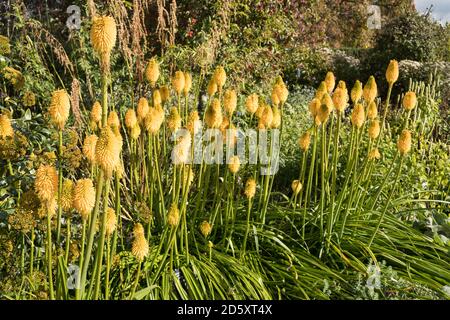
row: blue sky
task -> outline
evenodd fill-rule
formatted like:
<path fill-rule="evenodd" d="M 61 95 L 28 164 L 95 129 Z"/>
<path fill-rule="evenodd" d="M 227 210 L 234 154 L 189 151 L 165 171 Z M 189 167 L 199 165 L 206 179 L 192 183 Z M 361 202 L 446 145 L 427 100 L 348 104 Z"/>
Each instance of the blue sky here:
<path fill-rule="evenodd" d="M 432 4 L 433 6 L 433 10 L 432 14 L 436 20 L 437 20 L 444 23 L 446 22 L 450 22 L 450 0 L 414 0 L 416 5 L 416 7 L 419 12 L 423 12 L 427 10 Z"/>

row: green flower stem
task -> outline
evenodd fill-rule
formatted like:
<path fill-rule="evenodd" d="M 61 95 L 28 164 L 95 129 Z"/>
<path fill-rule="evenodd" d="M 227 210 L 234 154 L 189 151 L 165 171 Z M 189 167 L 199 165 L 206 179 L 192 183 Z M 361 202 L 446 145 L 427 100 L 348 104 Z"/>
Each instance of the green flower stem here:
<path fill-rule="evenodd" d="M 323 239 L 324 235 L 323 221 L 324 219 L 325 195 L 325 177 L 327 169 L 326 168 L 326 159 L 328 156 L 326 148 L 326 137 L 325 130 L 326 132 L 325 124 L 322 124 L 321 131 L 321 166 L 321 175 L 320 173 L 321 181 L 320 204 L 320 229 L 321 239 Z"/>
<path fill-rule="evenodd" d="M 110 288 L 110 274 L 111 256 L 110 239 L 108 236 L 108 238 L 106 241 L 106 247 L 107 245 L 106 252 L 106 266 L 105 285 L 105 300 L 109 300 Z"/>
<path fill-rule="evenodd" d="M 135 292 L 139 282 L 140 274 L 141 276 L 141 271 L 142 261 L 139 261 L 138 263 L 138 267 L 137 272 L 133 286 L 133 287 L 130 293 L 129 300 L 131 300 L 134 296 Z"/>
<path fill-rule="evenodd" d="M 351 157 L 352 151 L 354 145 L 355 135 L 355 130 L 353 126 L 352 125 L 351 139 L 350 148 L 349 146 L 348 155 L 347 165 L 345 177 L 346 175 L 346 177 L 345 181 L 342 186 L 338 196 L 336 209 L 334 212 L 336 213 L 335 217 L 335 221 L 337 221 L 340 217 L 340 209 L 343 202 L 344 197 L 346 196 L 346 192 L 350 181 L 351 175 L 352 170 L 355 159 L 354 157 Z"/>
<path fill-rule="evenodd" d="M 96 225 L 100 204 L 101 195 L 103 190 L 104 180 L 104 173 L 101 169 L 97 179 L 96 199 L 93 212 L 91 216 L 89 227 L 88 237 L 86 249 L 85 254 L 83 261 L 83 266 L 80 271 L 82 275 L 80 285 L 80 298 L 83 298 L 87 277 L 87 273 L 92 252 L 93 245 L 95 233 Z"/>
<path fill-rule="evenodd" d="M 264 177 L 264 186 L 263 205 L 263 209 L 261 213 L 261 220 L 262 224 L 264 224 L 268 205 L 268 203 L 270 195 L 270 184 L 269 186 L 271 175 L 267 174 Z M 269 159 L 267 167 L 269 171 L 272 165 L 271 160 L 272 159 L 273 147 L 272 139 L 270 140 L 269 153 Z"/>
<path fill-rule="evenodd" d="M 339 140 L 341 121 L 342 116 L 340 112 L 337 112 L 337 123 L 335 132 L 334 136 L 334 140 L 332 160 L 332 165 L 330 169 L 331 175 L 331 198 L 330 202 L 331 212 L 328 217 L 327 222 L 327 246 L 330 242 L 331 236 L 333 230 L 334 222 L 334 215 L 335 203 L 336 191 L 337 169 L 338 162 L 339 158 Z"/>
<path fill-rule="evenodd" d="M 297 206 L 301 206 L 302 201 L 303 199 L 303 195 L 305 187 L 304 182 L 306 171 L 307 151 L 306 151 L 304 152 L 303 153 L 303 157 L 301 167 L 299 173 L 299 179 L 298 179 L 302 184 L 302 188 L 300 191 L 300 193 L 294 196 L 294 214 L 297 207 Z"/>
<path fill-rule="evenodd" d="M 246 246 L 248 236 L 250 229 L 250 220 L 252 204 L 252 198 L 248 199 L 247 213 L 246 226 L 246 230 L 242 246 L 241 258 L 243 258 L 245 256 Z"/>
<path fill-rule="evenodd" d="M 369 211 L 373 211 L 373 210 L 384 187 L 387 183 L 387 181 L 394 167 L 394 164 L 397 159 L 398 155 L 398 152 L 396 152 L 391 165 L 383 180 L 383 181 L 379 187 L 378 191 L 376 195 L 373 199 L 372 203 L 371 203 Z"/>
<path fill-rule="evenodd" d="M 22 234 L 21 245 L 21 268 L 20 268 L 22 276 L 22 281 L 25 274 L 25 240 L 25 236 L 26 235 Z"/>
<path fill-rule="evenodd" d="M 47 264 L 48 282 L 49 286 L 50 300 L 54 300 L 55 297 L 54 294 L 53 278 L 52 271 L 52 249 L 51 228 L 51 218 L 49 212 L 47 212 Z"/>
<path fill-rule="evenodd" d="M 96 225 L 97 218 L 99 210 L 101 197 L 103 190 L 103 186 L 105 182 L 105 173 L 101 169 L 98 175 L 96 185 L 97 185 L 96 194 L 96 198 L 93 212 L 92 213 L 89 228 L 89 232 L 87 245 L 86 250 L 86 254 L 83 261 L 83 268 L 79 271 L 83 274 L 81 276 L 80 289 L 80 298 L 83 298 L 85 289 L 90 258 L 91 257 L 95 233 Z M 102 127 L 105 127 L 107 124 L 108 110 L 108 85 L 109 79 L 108 72 L 106 69 L 102 74 L 101 80 L 102 84 L 101 92 L 102 94 Z"/>
<path fill-rule="evenodd" d="M 34 246 L 35 234 L 34 230 L 34 226 L 33 224 L 31 231 L 31 240 L 30 257 L 30 277 L 32 277 L 34 265 L 34 250 L 35 252 Z"/>
<path fill-rule="evenodd" d="M 174 241 L 176 237 L 177 226 L 173 227 L 169 226 L 170 230 L 169 241 L 167 244 L 166 249 L 163 255 L 162 259 L 159 263 L 159 266 L 151 281 L 150 280 L 150 285 L 153 285 L 158 277 L 163 267 L 168 256 L 169 250 L 173 247 Z"/>
<path fill-rule="evenodd" d="M 361 129 L 356 129 L 356 144 L 354 157 L 352 163 L 352 169 L 350 173 L 348 174 L 352 176 L 352 181 L 350 186 L 349 197 L 347 200 L 349 202 L 347 202 L 345 211 L 342 224 L 341 226 L 340 239 L 342 239 L 344 233 L 345 227 L 349 212 L 350 208 L 352 205 L 353 200 L 355 192 L 357 172 L 358 161 L 359 155 L 359 148 L 361 137 Z"/>
<path fill-rule="evenodd" d="M 59 244 L 60 242 L 61 225 L 62 207 L 61 205 L 62 187 L 63 176 L 62 171 L 62 157 L 63 153 L 62 148 L 63 147 L 62 130 L 57 131 L 59 135 L 58 152 L 59 167 L 58 168 L 58 195 L 57 193 L 58 201 L 58 207 L 57 224 L 56 243 Z"/>
<path fill-rule="evenodd" d="M 205 167 L 205 179 L 202 190 L 200 193 L 202 194 L 202 199 L 201 199 L 199 212 L 203 212 L 205 207 L 207 197 L 209 188 L 209 184 L 211 176 L 211 165 L 206 164 Z"/>
<path fill-rule="evenodd" d="M 159 163 L 158 156 L 155 149 L 155 154 L 153 158 L 155 161 L 155 168 L 157 180 L 158 184 L 160 201 L 159 200 L 160 212 L 164 223 L 166 222 L 165 207 L 164 193 L 162 185 L 162 181 L 161 176 Z M 156 136 L 152 136 L 152 139 L 154 139 L 153 144 L 155 143 Z"/>
<path fill-rule="evenodd" d="M 76 285 L 77 283 L 76 290 L 76 300 L 80 300 L 81 296 L 80 284 L 81 282 L 81 271 L 83 268 L 84 251 L 85 247 L 86 229 L 86 221 L 82 220 L 82 233 L 81 246 L 81 250 L 79 262 L 79 271 L 77 276 L 77 280 Z"/>
<path fill-rule="evenodd" d="M 329 130 L 330 134 L 329 135 L 328 140 L 326 140 L 326 148 L 325 167 L 327 173 L 328 171 L 328 160 L 329 162 L 328 156 L 330 153 L 331 144 L 332 140 L 333 137 L 331 133 L 333 132 L 334 126 L 335 117 L 333 112 L 330 114 L 331 122 L 329 126 Z M 327 132 L 327 130 L 325 130 L 325 135 Z"/>
<path fill-rule="evenodd" d="M 134 194 L 134 180 L 133 175 L 134 171 L 133 167 L 134 161 L 134 140 L 132 139 L 130 139 L 130 161 L 129 165 L 130 177 L 130 186 L 131 194 Z"/>
<path fill-rule="evenodd" d="M 110 180 L 106 181 L 104 198 L 103 201 L 103 211 L 101 219 L 101 230 L 97 248 L 98 252 L 96 256 L 97 271 L 96 276 L 94 295 L 94 300 L 97 300 L 99 298 L 100 290 L 101 278 L 101 274 L 103 262 L 103 254 L 105 238 L 106 219 L 108 206 L 108 202 L 110 185 L 109 181 Z"/>
<path fill-rule="evenodd" d="M 65 255 L 65 259 L 66 263 L 68 263 L 70 247 L 71 233 L 71 219 L 69 218 L 67 218 L 66 231 L 66 242 Z"/>
<path fill-rule="evenodd" d="M 408 110 L 407 114 L 403 128 L 406 129 L 408 126 L 409 120 L 411 113 L 412 110 Z"/>
<path fill-rule="evenodd" d="M 304 215 L 304 220 L 306 219 L 307 211 L 307 207 L 308 209 L 312 190 L 313 179 L 315 163 L 317 144 L 317 127 L 318 126 L 314 125 L 314 137 L 312 154 L 307 183 L 306 188 L 305 196 Z M 303 223 L 302 230 L 302 238 L 305 239 L 305 235 L 306 223 Z"/>
<path fill-rule="evenodd" d="M 388 208 L 394 192 L 390 192 L 387 200 L 386 200 L 384 208 L 377 223 L 376 227 L 373 233 L 367 246 L 368 250 L 369 249 L 379 229 L 379 228 Z M 394 182 L 392 186 L 392 189 L 394 189 L 398 181 L 401 171 L 405 157 L 406 156 L 402 156 L 398 168 L 396 176 Z"/>
<path fill-rule="evenodd" d="M 188 236 L 187 215 L 187 210 L 186 212 L 187 204 L 187 200 L 188 194 L 189 192 L 187 183 L 183 183 L 182 204 L 181 208 L 182 222 L 182 237 L 184 234 L 185 248 L 185 252 L 187 264 L 189 264 L 189 242 Z M 185 167 L 183 170 L 187 170 Z"/>
<path fill-rule="evenodd" d="M 378 138 L 377 142 L 376 147 L 378 147 L 382 139 L 385 128 L 387 114 L 388 112 L 390 101 L 393 85 L 393 83 L 389 83 L 388 91 L 387 96 L 385 107 L 385 109 L 383 113 L 381 129 Z"/>

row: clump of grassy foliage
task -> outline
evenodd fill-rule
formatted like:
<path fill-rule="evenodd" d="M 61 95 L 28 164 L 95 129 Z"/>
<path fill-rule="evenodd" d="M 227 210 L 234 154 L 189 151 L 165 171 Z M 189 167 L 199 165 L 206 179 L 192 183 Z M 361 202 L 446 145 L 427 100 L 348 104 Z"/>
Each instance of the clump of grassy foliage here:
<path fill-rule="evenodd" d="M 85 116 L 89 123 L 78 137 L 66 128 L 74 115 L 73 101 L 64 89 L 48 93 L 49 107 L 46 111 L 55 153 L 32 155 L 22 149 L 21 122 L 3 113 L 0 124 L 1 150 L 13 144 L 13 152 L 2 152 L 2 160 L 6 165 L 2 176 L 9 189 L 17 190 L 2 203 L 6 210 L 0 241 L 2 298 L 14 299 L 317 299 L 394 297 L 411 298 L 443 298 L 450 279 L 448 245 L 420 232 L 396 214 L 396 208 L 407 201 L 426 202 L 420 198 L 411 199 L 400 188 L 400 180 L 408 171 L 407 160 L 417 152 L 415 144 L 420 121 L 414 87 L 405 95 L 397 121 L 388 121 L 391 90 L 399 74 L 395 61 L 389 65 L 386 78 L 390 89 L 384 102 L 379 98 L 375 78 L 371 77 L 364 86 L 358 81 L 350 91 L 344 81 L 336 85 L 334 75 L 328 74 L 309 105 L 310 115 L 304 117 L 306 132 L 295 132 L 299 138 L 298 168 L 290 180 L 292 190 L 274 190 L 276 175 L 262 175 L 261 163 L 247 164 L 236 156 L 226 165 L 206 162 L 204 153 L 199 164 L 187 161 L 194 151 L 194 140 L 201 122 L 227 136 L 226 146 L 235 149 L 236 129 L 255 128 L 268 134 L 270 147 L 278 129 L 283 138 L 288 130 L 285 111 L 291 109 L 287 87 L 280 76 L 274 79 L 272 91 L 255 99 L 239 98 L 223 67 L 217 68 L 206 81 L 187 70 L 167 71 L 160 67 L 159 58 L 150 59 L 144 71 L 143 91 L 131 93 L 134 98 L 125 112 L 112 102 L 111 54 L 114 50 L 116 34 L 114 19 L 100 16 L 93 22 L 91 39 L 99 64 L 101 100 Z M 370 278 L 372 268 L 380 268 L 382 276 L 380 286 L 360 285 Z M 32 178 L 22 178 L 18 159 L 25 159 L 32 169 Z M 3 78 L 13 86 L 20 85 L 20 73 Z M 207 91 L 203 109 L 199 109 L 199 92 Z M 450 204 L 446 199 L 435 199 L 436 208 Z M 277 150 L 269 147 L 269 158 Z"/>

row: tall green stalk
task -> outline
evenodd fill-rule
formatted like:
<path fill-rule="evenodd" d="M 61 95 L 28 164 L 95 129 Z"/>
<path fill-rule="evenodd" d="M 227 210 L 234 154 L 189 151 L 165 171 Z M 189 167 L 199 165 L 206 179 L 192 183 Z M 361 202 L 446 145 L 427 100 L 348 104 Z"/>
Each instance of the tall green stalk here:
<path fill-rule="evenodd" d="M 304 217 L 304 221 L 307 214 L 307 208 L 309 207 L 309 203 L 311 195 L 313 180 L 315 163 L 317 144 L 317 127 L 318 126 L 314 125 L 314 135 L 313 148 L 310 166 L 308 177 L 308 180 L 306 188 L 305 196 Z M 304 223 L 302 227 L 302 237 L 304 240 L 305 236 L 305 228 L 306 230 L 305 223 Z"/>
<path fill-rule="evenodd" d="M 59 137 L 58 150 L 58 158 L 59 162 L 58 173 L 58 195 L 57 193 L 58 201 L 58 209 L 57 222 L 57 226 L 56 243 L 59 244 L 60 240 L 61 227 L 62 205 L 61 206 L 62 186 L 63 175 L 62 172 L 62 157 L 63 153 L 62 148 L 63 147 L 62 130 L 59 130 L 58 133 Z"/>
<path fill-rule="evenodd" d="M 100 171 L 97 177 L 96 186 L 97 186 L 95 203 L 93 212 L 92 213 L 90 221 L 88 239 L 83 265 L 81 272 L 80 293 L 80 298 L 83 298 L 87 278 L 87 274 L 93 246 L 97 219 L 99 211 L 100 205 L 101 196 L 103 191 L 103 186 L 105 181 L 104 176 L 105 176 L 103 170 Z M 108 76 L 107 72 L 103 72 L 102 75 L 102 127 L 105 127 L 107 124 L 108 106 Z"/>
<path fill-rule="evenodd" d="M 406 156 L 402 156 L 398 168 L 396 176 L 394 182 L 392 186 L 392 189 L 388 196 L 388 199 L 386 200 L 384 208 L 380 216 L 375 229 L 371 237 L 367 246 L 369 249 L 378 231 L 384 217 L 389 206 L 391 200 L 394 193 L 394 189 L 398 181 L 401 171 L 405 157 Z"/>
<path fill-rule="evenodd" d="M 52 269 L 52 249 L 51 228 L 51 217 L 49 212 L 47 210 L 47 262 L 48 282 L 49 286 L 50 300 L 54 300 L 55 297 L 54 292 L 53 280 Z"/>

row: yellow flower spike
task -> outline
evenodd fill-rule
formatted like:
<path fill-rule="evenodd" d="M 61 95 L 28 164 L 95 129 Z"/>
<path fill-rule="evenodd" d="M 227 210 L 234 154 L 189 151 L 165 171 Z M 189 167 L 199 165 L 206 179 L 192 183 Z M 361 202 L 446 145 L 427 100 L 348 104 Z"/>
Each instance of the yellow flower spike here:
<path fill-rule="evenodd" d="M 232 156 L 229 160 L 228 167 L 229 169 L 232 174 L 236 174 L 239 171 L 240 167 L 240 160 L 238 156 Z"/>
<path fill-rule="evenodd" d="M 363 89 L 362 88 L 362 83 L 358 80 L 357 79 L 351 91 L 351 99 L 354 104 L 358 103 L 362 96 Z"/>
<path fill-rule="evenodd" d="M 255 116 L 259 119 L 260 119 L 264 111 L 265 105 L 266 104 L 263 103 L 259 104 L 257 109 L 255 113 Z"/>
<path fill-rule="evenodd" d="M 216 69 L 213 76 L 214 81 L 217 85 L 219 90 L 221 90 L 224 85 L 225 85 L 227 77 L 225 70 L 222 66 L 220 66 L 216 68 Z"/>
<path fill-rule="evenodd" d="M 135 140 L 139 137 L 141 133 L 141 129 L 139 124 L 137 122 L 132 128 L 130 134 L 131 138 L 134 140 Z"/>
<path fill-rule="evenodd" d="M 338 83 L 337 87 L 339 88 L 347 91 L 347 87 L 345 81 L 341 80 L 338 82 Z"/>
<path fill-rule="evenodd" d="M 144 235 L 144 229 L 141 223 L 138 223 L 134 225 L 133 230 L 133 236 L 136 237 L 143 235 Z"/>
<path fill-rule="evenodd" d="M 237 95 L 235 90 L 234 90 L 228 89 L 230 90 L 226 90 L 224 94 L 224 100 L 223 102 L 224 106 L 224 110 L 231 116 L 234 112 L 236 110 L 237 102 Z"/>
<path fill-rule="evenodd" d="M 271 96 L 272 105 L 277 106 L 279 105 L 281 101 L 280 102 L 279 91 L 281 90 L 279 85 L 277 84 L 276 83 L 272 91 Z"/>
<path fill-rule="evenodd" d="M 120 122 L 119 117 L 116 111 L 110 111 L 107 120 L 107 124 L 111 127 L 115 127 L 120 128 Z"/>
<path fill-rule="evenodd" d="M 251 178 L 249 178 L 246 182 L 245 188 L 244 191 L 245 196 L 249 199 L 251 199 L 255 196 L 256 192 L 256 183 L 255 179 Z"/>
<path fill-rule="evenodd" d="M 170 110 L 169 117 L 168 115 L 167 121 L 167 125 L 169 129 L 172 133 L 178 130 L 181 126 L 182 119 L 178 112 L 178 110 L 176 107 L 172 107 Z"/>
<path fill-rule="evenodd" d="M 315 97 L 316 98 L 320 100 L 321 100 L 324 94 L 327 93 L 328 90 L 325 81 L 322 81 L 318 88 L 316 92 Z"/>
<path fill-rule="evenodd" d="M 321 104 L 316 117 L 316 124 L 321 124 L 326 122 L 327 121 L 330 114 L 330 110 L 328 106 L 327 105 L 322 103 L 323 104 Z"/>
<path fill-rule="evenodd" d="M 230 122 L 228 117 L 227 116 L 223 116 L 221 124 L 219 128 L 223 133 L 230 127 Z"/>
<path fill-rule="evenodd" d="M 329 94 L 334 90 L 335 86 L 335 77 L 333 73 L 331 72 L 327 72 L 326 76 L 324 81 L 326 85 L 326 89 Z"/>
<path fill-rule="evenodd" d="M 398 150 L 402 156 L 406 155 L 411 149 L 412 140 L 410 131 L 406 129 L 404 129 L 401 134 L 398 140 L 397 145 Z"/>
<path fill-rule="evenodd" d="M 246 98 L 245 105 L 247 112 L 251 113 L 249 114 L 253 114 L 257 111 L 259 104 L 258 99 L 259 101 L 258 95 L 254 93 L 253 93 Z"/>
<path fill-rule="evenodd" d="M 366 102 L 369 103 L 373 101 L 374 101 L 377 96 L 378 92 L 377 85 L 374 76 L 370 76 L 363 90 L 363 97 Z"/>
<path fill-rule="evenodd" d="M 281 113 L 278 107 L 279 106 L 273 106 L 272 110 L 273 118 L 270 126 L 272 129 L 276 129 L 280 127 L 281 123 Z"/>
<path fill-rule="evenodd" d="M 386 71 L 386 79 L 389 84 L 392 85 L 398 80 L 399 74 L 399 66 L 397 60 L 391 60 Z"/>
<path fill-rule="evenodd" d="M 295 195 L 299 194 L 302 188 L 302 185 L 299 180 L 293 180 L 291 186 L 291 188 L 294 194 Z"/>
<path fill-rule="evenodd" d="M 403 107 L 408 111 L 414 109 L 417 103 L 417 97 L 415 92 L 409 91 L 405 94 L 405 95 L 402 102 Z"/>
<path fill-rule="evenodd" d="M 309 110 L 312 117 L 314 120 L 317 115 L 319 111 L 321 104 L 320 100 L 318 98 L 314 98 L 310 103 L 309 106 Z"/>
<path fill-rule="evenodd" d="M 99 123 L 102 119 L 102 107 L 99 101 L 96 101 L 93 105 L 91 110 L 90 117 L 91 121 L 92 121 L 95 123 Z"/>
<path fill-rule="evenodd" d="M 178 225 L 179 221 L 179 210 L 176 204 L 175 203 L 171 205 L 171 206 L 168 213 L 167 222 L 170 225 L 168 226 L 174 227 Z"/>
<path fill-rule="evenodd" d="M 131 108 L 129 109 L 128 109 L 125 115 L 125 126 L 129 129 L 131 130 L 137 123 L 137 118 L 135 110 Z"/>
<path fill-rule="evenodd" d="M 153 92 L 152 96 L 153 100 L 153 106 L 157 106 L 161 104 L 162 102 L 162 98 L 160 90 L 156 89 Z"/>
<path fill-rule="evenodd" d="M 211 231 L 212 231 L 212 227 L 209 223 L 209 222 L 205 220 L 205 221 L 202 222 L 199 227 L 201 233 L 205 238 L 210 235 Z"/>
<path fill-rule="evenodd" d="M 91 42 L 94 49 L 101 58 L 102 67 L 105 71 L 109 66 L 110 54 L 112 50 L 115 45 L 117 35 L 117 31 L 116 24 L 114 18 L 106 16 L 101 16 L 99 17 L 94 17 L 92 25 L 90 34 L 91 38 Z"/>
<path fill-rule="evenodd" d="M 372 160 L 377 159 L 377 160 L 381 158 L 381 155 L 378 149 L 379 148 L 376 148 L 372 149 L 369 153 L 368 158 L 369 156 L 369 160 Z"/>
<path fill-rule="evenodd" d="M 339 113 L 343 113 L 347 107 L 348 105 L 348 95 L 347 90 L 340 87 L 337 87 L 333 94 L 332 100 L 334 105 L 336 109 Z"/>
<path fill-rule="evenodd" d="M 85 138 L 82 150 L 83 154 L 92 165 L 95 164 L 95 151 L 98 138 L 95 134 L 88 136 Z"/>
<path fill-rule="evenodd" d="M 142 262 L 146 256 L 147 258 L 149 251 L 149 246 L 147 241 L 145 237 L 144 230 L 141 224 L 137 223 L 134 228 L 134 239 L 132 243 L 132 253 L 138 261 Z"/>
<path fill-rule="evenodd" d="M 179 165 L 183 164 L 187 164 L 190 156 L 192 140 L 190 133 L 187 131 L 181 131 L 181 133 L 179 137 L 178 138 L 177 143 L 173 149 L 172 156 L 172 160 L 174 164 Z"/>
<path fill-rule="evenodd" d="M 379 136 L 380 132 L 380 124 L 379 120 L 372 120 L 369 127 L 368 131 L 369 137 L 373 140 L 377 138 Z"/>
<path fill-rule="evenodd" d="M 170 98 L 170 91 L 168 86 L 167 85 L 163 85 L 159 90 L 161 97 L 161 99 L 162 103 L 163 103 L 167 102 Z"/>
<path fill-rule="evenodd" d="M 146 80 L 150 83 L 152 87 L 155 87 L 156 83 L 158 80 L 160 75 L 159 64 L 155 57 L 151 58 L 153 59 L 150 59 L 146 67 L 145 72 L 145 76 Z"/>
<path fill-rule="evenodd" d="M 269 105 L 265 104 L 263 108 L 261 116 L 259 120 L 260 120 L 260 124 L 266 128 L 270 128 L 271 125 L 273 120 L 273 113 L 272 109 Z"/>
<path fill-rule="evenodd" d="M 373 120 L 376 118 L 377 118 L 378 114 L 377 105 L 375 101 L 371 101 L 368 107 L 368 110 L 367 115 L 368 119 Z"/>
<path fill-rule="evenodd" d="M 191 91 L 192 83 L 192 78 L 190 73 L 186 72 L 185 71 L 184 76 L 185 82 L 183 90 L 184 95 L 187 96 L 188 96 L 190 89 Z"/>
<path fill-rule="evenodd" d="M 117 219 L 116 215 L 115 210 L 111 208 L 107 208 L 106 213 L 105 233 L 107 237 L 109 237 L 113 234 L 116 229 L 117 225 Z"/>
<path fill-rule="evenodd" d="M 95 205 L 95 189 L 93 183 L 91 179 L 81 179 L 76 182 L 73 193 L 73 206 L 76 211 L 82 216 L 83 221 L 87 221 L 88 218 Z"/>
<path fill-rule="evenodd" d="M 176 93 L 179 95 L 181 94 L 184 88 L 185 84 L 185 77 L 183 72 L 181 71 L 176 71 L 174 76 L 172 79 L 172 85 Z"/>
<path fill-rule="evenodd" d="M 70 111 L 70 97 L 64 89 L 60 89 L 62 90 L 57 90 L 52 93 L 51 101 L 50 103 L 49 112 L 52 123 L 56 126 L 58 130 L 63 130 L 66 122 L 68 119 Z"/>
<path fill-rule="evenodd" d="M 220 105 L 220 101 L 216 98 L 214 98 L 210 106 L 207 108 L 205 116 L 205 122 L 209 129 L 210 128 L 219 128 L 221 125 L 223 119 L 222 110 Z"/>
<path fill-rule="evenodd" d="M 310 145 L 311 140 L 311 136 L 309 132 L 310 131 L 307 131 L 301 135 L 298 141 L 298 144 L 301 150 L 305 152 L 306 151 L 307 151 Z"/>
<path fill-rule="evenodd" d="M 120 137 L 108 126 L 102 128 L 100 135 L 97 141 L 95 152 L 95 161 L 105 173 L 106 177 L 110 177 L 120 161 L 120 154 L 122 146 L 122 142 Z"/>
<path fill-rule="evenodd" d="M 142 123 L 143 121 L 146 117 L 149 112 L 149 105 L 147 99 L 143 97 L 141 97 L 138 102 L 137 109 L 137 116 L 139 123 Z"/>
<path fill-rule="evenodd" d="M 74 182 L 69 179 L 64 178 L 62 186 L 61 199 L 61 204 L 62 210 L 66 211 L 66 212 L 72 209 L 73 207 L 73 196 Z"/>
<path fill-rule="evenodd" d="M 0 114 L 0 137 L 1 139 L 14 136 L 14 131 L 11 122 L 10 118 L 6 115 L 2 114 Z"/>
<path fill-rule="evenodd" d="M 54 200 L 57 193 L 58 187 L 58 175 L 56 170 L 53 165 L 41 165 L 36 172 L 35 185 L 35 191 L 38 197 L 41 201 L 45 203 Z"/>
<path fill-rule="evenodd" d="M 191 134 L 192 135 L 193 135 L 201 130 L 202 125 L 202 121 L 200 119 L 199 115 L 197 111 L 192 111 L 189 115 L 187 124 L 187 128 Z"/>
<path fill-rule="evenodd" d="M 214 96 L 217 91 L 217 85 L 213 78 L 211 79 L 208 84 L 207 91 L 209 97 L 210 97 Z"/>
<path fill-rule="evenodd" d="M 145 119 L 144 124 L 147 131 L 152 134 L 157 134 L 159 131 L 161 126 L 164 121 L 164 112 L 161 107 L 157 107 L 155 108 L 150 108 L 148 113 Z"/>
<path fill-rule="evenodd" d="M 283 81 L 281 77 L 279 77 L 280 81 L 278 83 L 277 93 L 281 104 L 284 104 L 287 100 L 288 99 L 289 91 L 286 85 Z"/>
<path fill-rule="evenodd" d="M 363 105 L 358 103 L 355 107 L 352 113 L 351 117 L 351 121 L 353 126 L 359 129 L 360 128 L 363 126 L 365 119 L 365 114 Z"/>
<path fill-rule="evenodd" d="M 95 51 L 100 55 L 106 53 L 110 53 L 115 45 L 117 32 L 114 18 L 106 16 L 101 16 L 94 18 L 91 30 L 91 41 Z"/>
<path fill-rule="evenodd" d="M 330 114 L 334 109 L 334 105 L 333 101 L 331 97 L 328 93 L 325 93 L 322 98 L 321 103 L 321 104 L 326 106 L 328 109 Z"/>

